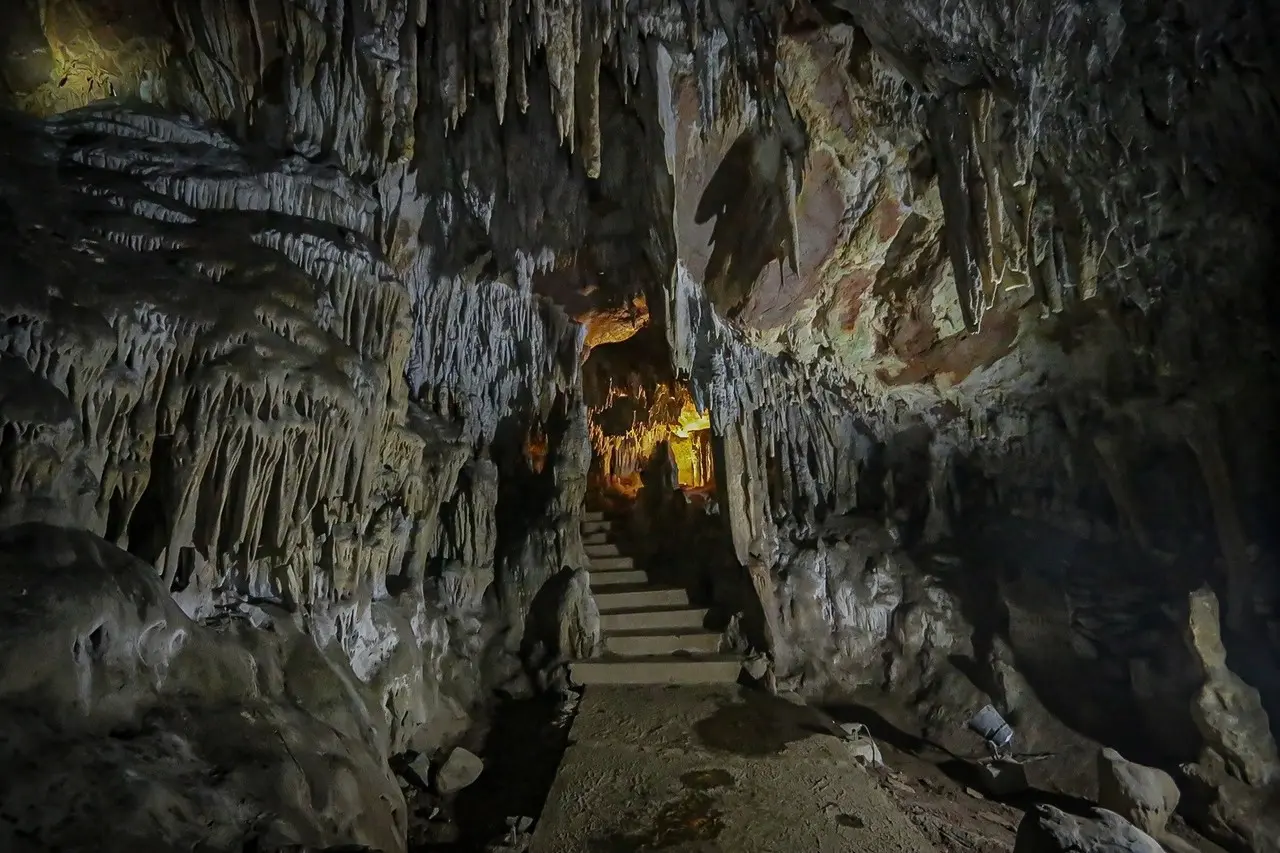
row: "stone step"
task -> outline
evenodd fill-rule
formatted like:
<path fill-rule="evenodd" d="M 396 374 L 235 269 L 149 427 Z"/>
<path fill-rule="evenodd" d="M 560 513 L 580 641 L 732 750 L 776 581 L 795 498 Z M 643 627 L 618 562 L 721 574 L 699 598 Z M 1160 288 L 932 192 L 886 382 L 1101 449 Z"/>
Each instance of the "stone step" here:
<path fill-rule="evenodd" d="M 596 543 L 584 544 L 586 554 L 590 557 L 597 557 L 620 556 L 620 551 L 617 545 L 608 542 Z"/>
<path fill-rule="evenodd" d="M 582 540 L 584 545 L 604 544 L 610 542 L 610 534 L 606 532 L 601 532 L 583 535 Z"/>
<path fill-rule="evenodd" d="M 605 513 L 601 511 L 584 511 L 582 518 L 584 522 L 596 522 L 605 520 Z"/>
<path fill-rule="evenodd" d="M 709 655 L 717 653 L 720 649 L 721 635 L 710 631 L 683 631 L 664 633 L 617 632 L 605 635 L 604 640 L 606 652 L 613 655 L 634 657 L 672 655 L 680 653 Z"/>
<path fill-rule="evenodd" d="M 665 607 L 686 607 L 690 604 L 685 589 L 654 587 L 649 586 L 616 591 L 599 592 L 594 595 L 597 606 L 602 613 L 606 611 L 634 610 Z"/>
<path fill-rule="evenodd" d="M 592 571 L 604 571 L 622 569 L 634 569 L 635 565 L 634 558 L 627 556 L 613 556 L 611 557 L 594 557 L 589 559 L 589 569 Z"/>
<path fill-rule="evenodd" d="M 593 589 L 600 587 L 626 585 L 647 585 L 649 581 L 648 574 L 643 570 L 613 570 L 615 571 L 590 572 L 590 585 Z"/>
<path fill-rule="evenodd" d="M 581 532 L 585 535 L 600 533 L 609 533 L 612 529 L 612 522 L 604 519 L 599 521 L 584 521 L 581 525 Z"/>
<path fill-rule="evenodd" d="M 648 657 L 612 659 L 608 658 L 574 661 L 570 663 L 570 679 L 580 685 L 630 684 L 732 684 L 738 680 L 741 669 L 741 660 L 731 656 L 695 657 Z"/>
<path fill-rule="evenodd" d="M 636 632 L 673 629 L 702 629 L 708 612 L 705 608 L 651 608 L 638 610 L 611 612 L 601 612 L 600 617 L 601 630 L 606 633 L 625 632 Z"/>

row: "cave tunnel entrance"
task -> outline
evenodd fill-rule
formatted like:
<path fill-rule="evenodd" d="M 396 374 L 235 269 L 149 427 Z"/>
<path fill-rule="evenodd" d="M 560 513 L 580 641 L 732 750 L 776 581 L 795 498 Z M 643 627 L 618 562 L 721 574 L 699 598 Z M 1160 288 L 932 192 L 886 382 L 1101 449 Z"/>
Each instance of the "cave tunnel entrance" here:
<path fill-rule="evenodd" d="M 651 329 L 645 329 L 624 341 L 594 347 L 584 365 L 584 390 L 590 418 L 590 433 L 593 455 L 587 504 L 621 511 L 629 507 L 645 489 L 684 493 L 689 498 L 710 498 L 715 490 L 710 411 L 699 411 L 686 383 L 679 380 L 671 369 L 664 341 Z"/>

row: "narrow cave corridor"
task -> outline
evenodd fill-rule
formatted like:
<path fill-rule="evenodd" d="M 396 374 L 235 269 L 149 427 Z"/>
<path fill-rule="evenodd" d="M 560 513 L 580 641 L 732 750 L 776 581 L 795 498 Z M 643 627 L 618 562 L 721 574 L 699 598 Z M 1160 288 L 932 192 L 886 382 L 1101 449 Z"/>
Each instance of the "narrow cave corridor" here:
<path fill-rule="evenodd" d="M 1280 466 L 1276 232 L 1280 221 L 1280 5 L 1249 0 L 294 0 L 8 0 L 0 20 L 0 853 L 428 853 L 774 853 L 1280 853 Z"/>

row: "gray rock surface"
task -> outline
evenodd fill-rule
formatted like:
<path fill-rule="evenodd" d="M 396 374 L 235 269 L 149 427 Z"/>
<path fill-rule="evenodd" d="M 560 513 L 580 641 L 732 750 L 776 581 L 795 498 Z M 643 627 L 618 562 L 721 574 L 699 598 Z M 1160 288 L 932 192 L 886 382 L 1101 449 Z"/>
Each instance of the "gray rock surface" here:
<path fill-rule="evenodd" d="M 233 623 L 217 628 L 194 623 L 175 605 L 151 567 L 87 532 L 30 523 L 0 531 L 0 752 L 0 766 L 23 770 L 0 775 L 0 799 L 7 819 L 0 825 L 0 846 L 7 851 L 181 849 L 207 844 L 227 850 L 256 835 L 268 846 L 295 843 L 316 847 L 356 842 L 384 850 L 401 849 L 405 840 L 404 799 L 386 763 L 388 730 L 365 703 L 373 696 L 340 655 L 325 652 L 283 618 L 272 633 Z M 68 819 L 67 802 L 74 802 L 74 819 Z"/>
<path fill-rule="evenodd" d="M 1003 797 L 1025 792 L 1029 786 L 1026 768 L 1019 763 L 1012 761 L 989 761 L 981 764 L 978 768 L 978 779 L 986 794 L 997 797 Z"/>
<path fill-rule="evenodd" d="M 590 658 L 598 653 L 601 643 L 601 632 L 599 611 L 591 591 L 589 575 L 586 570 L 579 569 L 573 573 L 565 587 L 557 608 L 558 647 L 562 655 L 576 659 Z"/>
<path fill-rule="evenodd" d="M 1174 780 L 1169 774 L 1159 769 L 1143 766 L 1127 760 L 1113 749 L 1107 748 L 1100 751 L 1098 757 L 1099 791 L 1099 804 L 1104 808 L 1118 814 L 1148 834 L 1158 836 L 1163 832 L 1179 801 L 1180 793 Z"/>
<path fill-rule="evenodd" d="M 482 759 L 464 748 L 458 747 L 452 750 L 436 772 L 434 783 L 437 791 L 443 795 L 455 794 L 474 783 L 484 771 L 484 763 Z"/>
<path fill-rule="evenodd" d="M 1280 776 L 1280 754 L 1257 690 L 1227 667 L 1227 654 L 1222 641 L 1218 600 L 1211 590 L 1204 588 L 1191 594 L 1189 601 L 1189 619 L 1186 636 L 1199 665 L 1203 682 L 1193 701 L 1192 716 L 1209 749 L 1221 758 L 1232 775 L 1251 785 L 1263 786 Z"/>
<path fill-rule="evenodd" d="M 1086 818 L 1068 814 L 1052 806 L 1040 805 L 1027 813 L 1019 826 L 1014 849 L 1015 853 L 1165 853 L 1160 844 L 1117 814 L 1103 809 L 1095 809 L 1093 816 Z"/>

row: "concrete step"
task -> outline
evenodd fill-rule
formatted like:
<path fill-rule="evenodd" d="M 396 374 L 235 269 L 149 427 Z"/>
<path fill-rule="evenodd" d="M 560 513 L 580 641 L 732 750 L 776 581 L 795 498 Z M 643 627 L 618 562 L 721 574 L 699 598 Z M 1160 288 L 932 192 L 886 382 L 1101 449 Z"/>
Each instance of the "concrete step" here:
<path fill-rule="evenodd" d="M 620 551 L 617 545 L 609 542 L 603 543 L 592 543 L 588 544 L 584 543 L 586 554 L 590 557 L 620 556 Z"/>
<path fill-rule="evenodd" d="M 593 595 L 600 612 L 667 607 L 687 607 L 689 603 L 687 592 L 683 589 L 644 586 L 617 591 L 600 592 Z"/>
<path fill-rule="evenodd" d="M 648 574 L 643 570 L 614 570 L 616 571 L 590 572 L 590 584 L 592 588 L 626 585 L 636 586 L 641 585 L 647 585 L 649 581 Z"/>
<path fill-rule="evenodd" d="M 606 652 L 613 655 L 634 657 L 647 656 L 674 655 L 680 653 L 709 655 L 717 653 L 720 649 L 721 635 L 710 631 L 679 631 L 681 632 L 655 633 L 625 632 L 608 634 L 604 639 Z"/>
<path fill-rule="evenodd" d="M 697 657 L 651 657 L 615 659 L 605 658 L 570 662 L 570 678 L 581 685 L 628 684 L 731 684 L 737 682 L 741 668 L 741 659 L 729 656 Z"/>
<path fill-rule="evenodd" d="M 611 557 L 593 557 L 589 559 L 589 569 L 593 571 L 604 571 L 620 569 L 631 569 L 635 568 L 634 558 L 627 556 L 613 556 Z"/>
<path fill-rule="evenodd" d="M 600 532 L 583 535 L 582 540 L 584 545 L 588 545 L 605 544 L 611 542 L 609 532 Z"/>
<path fill-rule="evenodd" d="M 597 521 L 584 521 L 581 525 L 581 531 L 583 535 L 587 535 L 601 533 L 609 533 L 612 529 L 612 522 L 605 520 Z"/>
<path fill-rule="evenodd" d="M 707 615 L 706 608 L 650 608 L 626 611 L 601 612 L 600 617 L 601 628 L 604 633 L 633 632 L 674 629 L 702 629 Z"/>
<path fill-rule="evenodd" d="M 593 522 L 605 520 L 605 513 L 601 511 L 585 511 L 583 514 L 583 521 L 588 522 Z"/>

